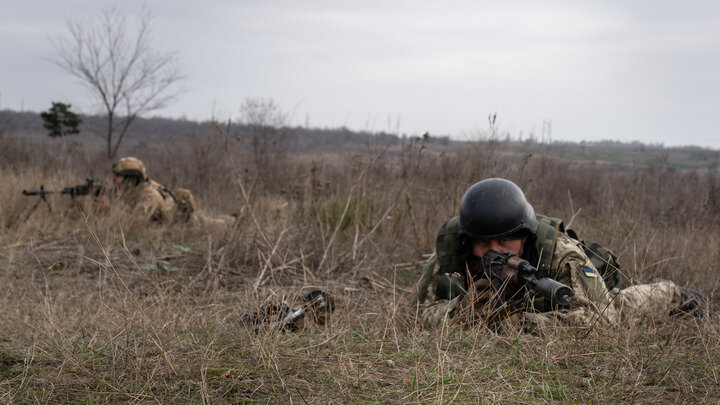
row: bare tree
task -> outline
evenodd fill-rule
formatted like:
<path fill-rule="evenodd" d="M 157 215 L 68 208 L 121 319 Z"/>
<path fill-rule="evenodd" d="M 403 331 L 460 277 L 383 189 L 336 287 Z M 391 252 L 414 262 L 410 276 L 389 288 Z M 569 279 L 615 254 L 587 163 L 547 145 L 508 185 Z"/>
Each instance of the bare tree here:
<path fill-rule="evenodd" d="M 136 119 L 152 111 L 162 108 L 180 92 L 177 86 L 183 77 L 176 52 L 161 53 L 150 47 L 152 15 L 145 9 L 129 20 L 127 13 L 118 8 L 112 8 L 101 13 L 98 19 L 90 23 L 78 21 L 67 21 L 69 36 L 58 38 L 54 43 L 56 52 L 52 62 L 79 79 L 98 100 L 107 116 L 106 126 L 107 152 L 108 159 L 114 157 L 128 129 Z"/>
<path fill-rule="evenodd" d="M 287 116 L 282 110 L 279 104 L 270 98 L 254 97 L 247 97 L 240 106 L 241 121 L 247 128 L 252 148 L 256 166 L 260 169 L 265 167 L 271 153 L 283 152 L 283 144 L 287 137 L 287 133 L 283 130 L 283 126 L 287 124 Z"/>

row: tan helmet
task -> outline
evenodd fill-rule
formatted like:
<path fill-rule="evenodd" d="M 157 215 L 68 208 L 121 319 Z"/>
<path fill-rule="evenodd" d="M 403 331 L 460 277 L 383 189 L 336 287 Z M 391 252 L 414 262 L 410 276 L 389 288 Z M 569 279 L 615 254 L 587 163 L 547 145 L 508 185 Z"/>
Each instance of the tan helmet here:
<path fill-rule="evenodd" d="M 112 166 L 112 170 L 113 174 L 118 175 L 125 177 L 137 178 L 141 181 L 146 181 L 148 178 L 146 169 L 143 163 L 139 159 L 132 157 L 126 157 L 122 158 Z"/>

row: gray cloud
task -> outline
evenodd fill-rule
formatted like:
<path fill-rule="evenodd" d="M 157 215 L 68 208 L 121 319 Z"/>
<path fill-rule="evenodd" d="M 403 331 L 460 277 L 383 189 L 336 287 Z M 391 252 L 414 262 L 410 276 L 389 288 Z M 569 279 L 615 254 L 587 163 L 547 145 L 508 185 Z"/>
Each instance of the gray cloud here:
<path fill-rule="evenodd" d="M 714 121 L 720 87 L 717 69 L 720 64 L 720 5 L 697 1 L 607 2 L 576 1 L 532 2 L 528 1 L 488 2 L 468 1 L 434 2 L 228 1 L 201 2 L 157 0 L 147 4 L 155 13 L 155 45 L 164 49 L 178 49 L 188 75 L 188 93 L 161 114 L 206 120 L 216 108 L 234 117 L 243 98 L 252 95 L 272 96 L 294 113 L 295 122 L 301 124 L 309 116 L 311 124 L 321 126 L 346 125 L 355 129 L 394 130 L 400 117 L 400 131 L 458 135 L 471 129 L 485 127 L 486 114 L 497 111 L 504 129 L 518 132 L 541 128 L 543 120 L 553 120 L 554 139 L 617 139 L 676 144 L 698 144 L 720 148 L 719 124 Z M 76 0 L 69 3 L 13 4 L 0 15 L 0 53 L 13 56 L 3 60 L 2 98 L 0 107 L 17 108 L 21 99 L 29 109 L 46 109 L 52 99 L 68 99 L 88 111 L 93 108 L 75 81 L 43 59 L 53 52 L 47 38 L 63 32 L 62 15 L 90 16 L 104 6 L 88 0 Z M 126 1 L 127 9 L 138 9 L 141 1 Z"/>

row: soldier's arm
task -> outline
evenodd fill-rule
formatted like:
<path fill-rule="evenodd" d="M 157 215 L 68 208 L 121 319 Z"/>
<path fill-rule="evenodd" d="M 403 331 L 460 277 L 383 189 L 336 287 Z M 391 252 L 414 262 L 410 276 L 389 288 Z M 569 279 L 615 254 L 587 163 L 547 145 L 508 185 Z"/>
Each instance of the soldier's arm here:
<path fill-rule="evenodd" d="M 591 261 L 584 252 L 579 242 L 563 235 L 560 236 L 557 242 L 553 266 L 555 279 L 571 286 L 576 296 L 584 297 L 593 302 L 599 305 L 608 305 L 610 301 L 609 298 L 609 292 L 600 274 Z"/>
<path fill-rule="evenodd" d="M 460 297 L 456 297 L 452 300 L 442 299 L 437 298 L 435 292 L 438 281 L 438 272 L 439 268 L 438 264 L 437 255 L 434 253 L 423 268 L 422 274 L 415 287 L 415 293 L 411 302 L 411 311 L 414 311 L 417 318 L 426 326 L 433 326 L 441 324 L 444 321 L 453 317 L 459 307 Z"/>
<path fill-rule="evenodd" d="M 618 312 L 600 275 L 586 256 L 574 253 L 564 256 L 558 266 L 553 268 L 558 270 L 556 279 L 572 287 L 574 295 L 571 300 L 569 308 L 565 310 L 545 312 L 527 312 L 523 314 L 524 319 L 523 324 L 526 332 L 534 333 L 546 328 L 583 326 L 588 327 L 617 325 L 618 317 Z"/>
<path fill-rule="evenodd" d="M 435 300 L 421 304 L 416 305 L 413 310 L 417 311 L 417 315 L 419 319 L 424 326 L 437 326 L 449 320 L 454 318 L 461 306 L 462 295 L 449 300 L 443 299 Z"/>
<path fill-rule="evenodd" d="M 416 284 L 415 291 L 411 304 L 413 306 L 424 303 L 426 300 L 434 295 L 434 288 L 437 284 L 437 275 L 438 265 L 437 254 L 434 252 L 424 267 L 420 278 Z"/>
<path fill-rule="evenodd" d="M 618 314 L 610 298 L 610 294 L 602 278 L 590 260 L 584 253 L 578 242 L 562 235 L 558 239 L 554 254 L 551 276 L 557 280 L 572 287 L 574 295 L 569 309 L 565 311 L 555 311 L 540 313 L 528 313 L 524 314 L 526 327 L 530 332 L 537 327 L 541 327 L 553 325 L 563 325 L 568 326 L 614 324 L 617 320 Z"/>
<path fill-rule="evenodd" d="M 427 326 L 435 326 L 451 320 L 456 325 L 472 325 L 479 322 L 490 324 L 501 320 L 510 315 L 510 308 L 504 303 L 497 303 L 497 305 L 491 305 L 491 299 L 493 295 L 491 281 L 484 278 L 478 280 L 472 285 L 467 293 L 456 297 L 450 300 L 444 299 L 438 299 L 417 305 L 416 309 L 423 324 Z"/>
<path fill-rule="evenodd" d="M 436 255 L 433 255 L 424 268 L 420 279 L 416 285 L 416 293 L 412 301 L 412 309 L 424 326 L 437 326 L 451 319 L 456 323 L 466 324 L 497 315 L 492 311 L 488 311 L 487 305 L 491 295 L 491 287 L 490 280 L 483 278 L 476 281 L 468 293 L 453 298 L 449 300 L 437 297 L 436 292 L 439 274 L 439 268 Z M 465 277 L 457 273 L 449 277 Z"/>
<path fill-rule="evenodd" d="M 145 221 L 149 221 L 157 215 L 164 201 L 161 195 L 151 187 L 147 187 L 142 190 L 138 196 L 137 204 L 135 206 L 133 210 L 135 218 Z"/>

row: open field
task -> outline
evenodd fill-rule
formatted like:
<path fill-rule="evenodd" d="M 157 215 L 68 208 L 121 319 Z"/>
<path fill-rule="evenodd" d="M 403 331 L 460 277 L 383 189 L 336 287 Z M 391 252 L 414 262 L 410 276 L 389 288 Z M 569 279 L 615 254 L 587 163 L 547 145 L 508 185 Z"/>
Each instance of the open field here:
<path fill-rule="evenodd" d="M 0 402 L 321 403 L 374 402 L 402 403 L 463 402 L 717 402 L 720 398 L 720 325 L 717 318 L 659 319 L 653 326 L 607 330 L 563 329 L 538 337 L 511 331 L 500 337 L 480 327 L 468 330 L 426 330 L 417 325 L 408 304 L 420 269 L 433 247 L 436 229 L 455 213 L 462 194 L 475 180 L 502 176 L 519 183 L 538 212 L 563 218 L 585 239 L 613 248 L 629 280 L 642 282 L 659 276 L 718 295 L 720 271 L 720 177 L 716 171 L 669 165 L 622 165 L 576 160 L 551 146 L 502 154 L 496 142 L 473 142 L 460 149 L 428 148 L 422 138 L 391 145 L 378 140 L 343 150 L 291 153 L 278 149 L 252 155 L 243 141 L 216 133 L 172 143 L 125 150 L 146 162 L 150 176 L 170 188 L 186 186 L 194 192 L 201 209 L 213 213 L 237 213 L 238 222 L 229 228 L 150 227 L 128 220 L 120 212 L 96 213 L 89 204 L 51 196 L 52 214 L 44 204 L 19 192 L 43 184 L 50 189 L 83 182 L 90 173 L 107 181 L 110 163 L 91 148 L 13 140 L 0 153 L 0 304 Z M 323 289 L 336 297 L 338 307 L 326 326 L 309 323 L 298 332 L 284 333 L 244 325 L 242 316 L 271 301 L 293 303 L 312 289 Z"/>

